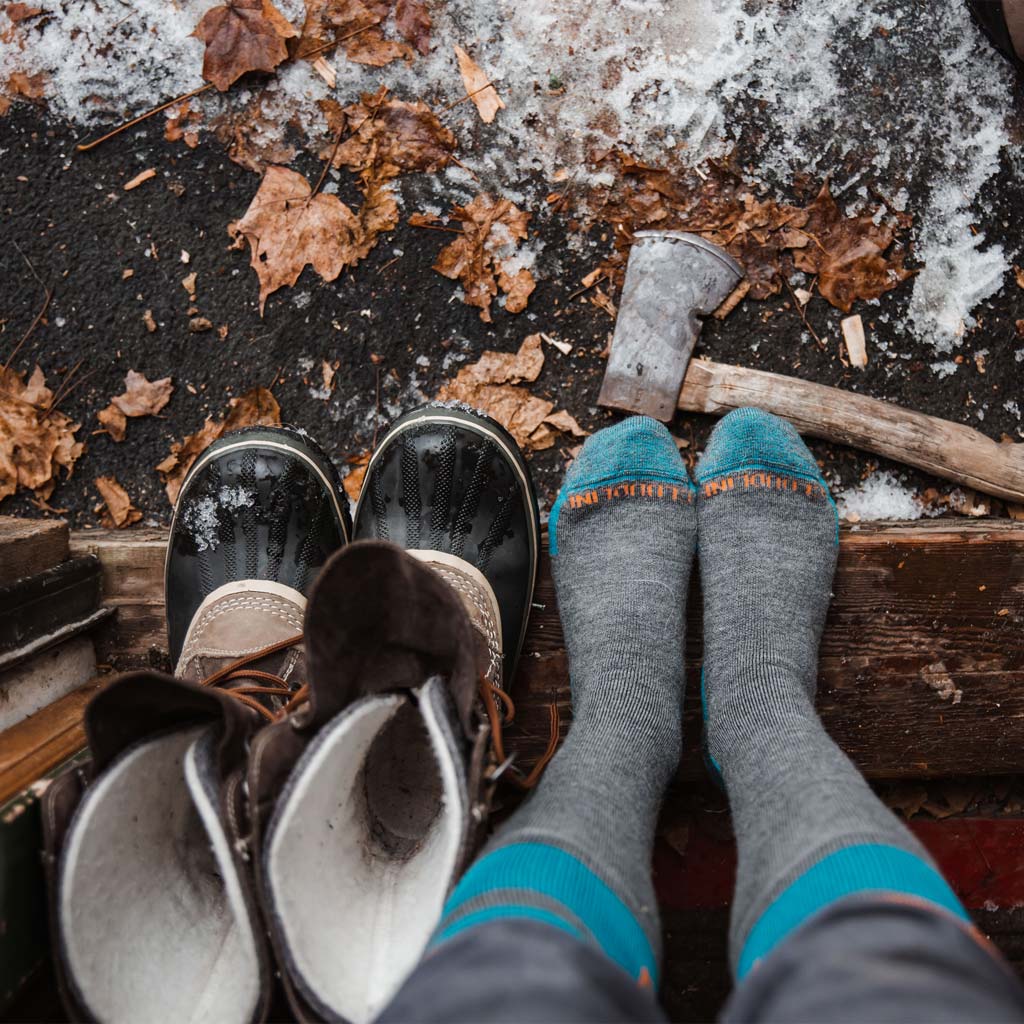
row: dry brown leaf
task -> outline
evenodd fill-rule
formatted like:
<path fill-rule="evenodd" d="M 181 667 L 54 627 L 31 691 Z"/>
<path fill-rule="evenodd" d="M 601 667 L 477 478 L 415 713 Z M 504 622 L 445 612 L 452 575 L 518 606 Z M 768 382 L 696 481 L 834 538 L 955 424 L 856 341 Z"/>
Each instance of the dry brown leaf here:
<path fill-rule="evenodd" d="M 514 382 L 535 380 L 543 366 L 544 358 L 539 333 L 527 337 L 516 354 L 486 351 L 478 362 L 462 368 L 454 379 L 443 387 L 436 398 L 441 401 L 455 401 L 467 404 L 489 415 L 503 425 L 523 449 L 540 450 L 553 446 L 557 432 L 568 432 L 584 436 L 576 421 L 564 411 L 553 412 L 554 403 L 535 396 Z"/>
<path fill-rule="evenodd" d="M 157 414 L 168 404 L 174 389 L 171 377 L 150 382 L 145 375 L 130 369 L 125 378 L 125 392 L 111 399 L 110 405 L 98 414 L 98 418 L 112 438 L 118 442 L 124 439 L 127 419 Z"/>
<path fill-rule="evenodd" d="M 347 168 L 361 175 L 364 181 L 384 182 L 402 173 L 422 172 L 433 173 L 446 167 L 456 146 L 456 139 L 425 103 L 386 100 L 386 90 L 382 88 L 377 94 L 363 94 L 360 102 L 343 108 L 344 124 L 351 134 L 338 148 L 334 157 L 334 166 Z M 339 124 L 334 133 L 343 130 L 343 125 Z M 321 155 L 328 157 L 332 146 Z"/>
<path fill-rule="evenodd" d="M 758 198 L 750 184 L 737 171 L 724 163 L 711 161 L 689 176 L 642 164 L 618 154 L 608 154 L 618 161 L 622 180 L 609 188 L 593 190 L 589 201 L 602 220 L 614 223 L 617 254 L 598 268 L 620 285 L 634 231 L 644 228 L 692 231 L 723 247 L 744 266 L 750 297 L 761 300 L 781 292 L 794 266 L 818 277 L 818 291 L 832 304 L 848 313 L 854 300 L 877 298 L 914 274 L 903 266 L 905 255 L 891 226 L 875 223 L 876 210 L 846 218 L 833 200 L 827 182 L 806 208 Z M 902 228 L 907 225 L 901 214 L 896 223 Z"/>
<path fill-rule="evenodd" d="M 411 61 L 413 53 L 409 46 L 400 42 L 385 39 L 381 25 L 390 15 L 393 0 L 306 0 L 306 14 L 301 34 L 293 52 L 306 53 L 341 38 L 345 39 L 345 55 L 354 62 L 380 67 L 400 57 Z"/>
<path fill-rule="evenodd" d="M 19 96 L 33 100 L 40 99 L 44 96 L 48 78 L 44 71 L 33 75 L 22 72 L 14 72 L 9 76 L 7 86 L 12 95 Z"/>
<path fill-rule="evenodd" d="M 37 366 L 26 384 L 22 375 L 12 368 L 0 368 L 0 500 L 14 493 L 20 487 L 32 490 L 38 500 L 44 502 L 49 499 L 56 485 L 59 469 L 64 467 L 67 477 L 71 475 L 75 463 L 84 450 L 84 446 L 73 437 L 80 426 L 59 411 L 50 409 L 54 394 L 46 385 L 43 371 Z"/>
<path fill-rule="evenodd" d="M 397 0 L 395 8 L 395 20 L 397 28 L 404 38 L 422 54 L 426 55 L 429 51 L 430 45 L 430 36 L 432 24 L 430 15 L 423 0 Z"/>
<path fill-rule="evenodd" d="M 491 322 L 490 306 L 500 287 L 508 296 L 505 308 L 512 313 L 518 313 L 525 309 L 528 297 L 535 287 L 528 269 L 520 268 L 510 275 L 504 268 L 509 265 L 519 243 L 527 237 L 527 223 L 531 215 L 516 208 L 509 200 L 496 198 L 484 193 L 477 196 L 465 207 L 454 206 L 451 216 L 462 223 L 462 234 L 442 249 L 433 266 L 436 271 L 462 284 L 465 304 L 480 308 L 482 321 Z"/>
<path fill-rule="evenodd" d="M 208 417 L 199 431 L 172 445 L 170 454 L 155 467 L 163 478 L 168 499 L 173 506 L 175 502 L 186 474 L 198 456 L 211 444 L 225 433 L 250 426 L 281 426 L 280 408 L 272 393 L 266 387 L 256 387 L 240 397 L 231 399 L 227 415 L 218 422 Z"/>
<path fill-rule="evenodd" d="M 218 90 L 223 91 L 242 75 L 252 70 L 271 71 L 288 56 L 285 40 L 299 34 L 269 0 L 229 0 L 225 4 L 211 8 L 203 16 L 192 35 L 202 40 L 206 45 L 202 73 L 205 80 L 213 83 Z"/>
<path fill-rule="evenodd" d="M 1014 274 L 1017 285 L 1024 290 L 1024 269 L 1014 264 Z"/>
<path fill-rule="evenodd" d="M 102 524 L 108 528 L 123 528 L 142 520 L 142 512 L 134 507 L 127 493 L 113 476 L 102 476 L 95 479 L 94 483 L 103 501 L 105 508 L 102 515 Z"/>
<path fill-rule="evenodd" d="M 606 313 L 614 321 L 617 317 L 617 308 L 614 302 L 609 295 L 600 288 L 596 288 L 588 297 L 589 302 Z"/>
<path fill-rule="evenodd" d="M 358 244 L 362 239 L 363 230 L 359 220 L 337 196 L 322 193 L 314 196 L 306 179 L 295 171 L 275 165 L 268 169 L 255 196 L 243 217 L 227 227 L 236 249 L 248 242 L 251 252 L 251 264 L 260 281 L 259 309 L 262 316 L 267 296 L 281 287 L 294 285 L 305 267 L 310 264 L 325 281 L 334 281 L 345 267 L 354 265 L 359 261 Z"/>
<path fill-rule="evenodd" d="M 492 123 L 499 110 L 504 109 L 505 105 L 490 81 L 489 77 L 473 60 L 466 51 L 456 45 L 454 49 L 458 60 L 460 72 L 467 94 L 475 105 L 482 120 L 488 124 Z"/>
<path fill-rule="evenodd" d="M 368 451 L 346 458 L 346 463 L 352 467 L 343 479 L 342 483 L 346 494 L 352 502 L 357 502 L 361 491 L 371 456 L 372 452 Z"/>
<path fill-rule="evenodd" d="M 14 2 L 6 4 L 5 11 L 9 20 L 13 23 L 18 23 L 22 21 L 36 16 L 43 13 L 43 9 L 38 7 L 34 7 L 21 2 Z"/>
<path fill-rule="evenodd" d="M 385 39 L 380 28 L 371 28 L 348 40 L 346 52 L 349 59 L 357 63 L 374 67 L 382 67 L 400 58 L 410 62 L 414 55 L 412 49 L 405 43 L 399 41 Z"/>

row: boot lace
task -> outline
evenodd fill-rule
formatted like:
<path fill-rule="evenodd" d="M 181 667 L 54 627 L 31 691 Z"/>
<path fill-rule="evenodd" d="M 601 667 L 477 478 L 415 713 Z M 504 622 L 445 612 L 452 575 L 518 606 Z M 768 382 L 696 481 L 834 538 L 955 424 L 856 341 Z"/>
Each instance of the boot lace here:
<path fill-rule="evenodd" d="M 296 706 L 308 698 L 309 688 L 307 683 L 294 690 L 287 680 L 277 674 L 252 668 L 252 664 L 264 658 L 294 646 L 302 642 L 304 634 L 300 633 L 244 656 L 207 677 L 200 685 L 207 687 L 223 687 L 227 684 L 242 679 L 253 680 L 255 684 L 223 690 L 228 694 L 270 722 L 281 720 Z M 285 702 L 276 711 L 268 707 L 256 697 L 281 699 Z"/>

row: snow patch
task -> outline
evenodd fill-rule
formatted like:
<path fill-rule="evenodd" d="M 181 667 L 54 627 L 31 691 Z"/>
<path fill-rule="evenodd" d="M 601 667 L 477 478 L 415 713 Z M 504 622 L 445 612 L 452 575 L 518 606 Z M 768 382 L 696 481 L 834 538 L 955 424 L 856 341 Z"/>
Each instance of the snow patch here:
<path fill-rule="evenodd" d="M 891 471 L 886 470 L 874 474 L 860 484 L 857 488 L 845 491 L 837 497 L 837 504 L 841 518 L 851 521 L 914 520 L 921 518 L 924 513 L 923 505 L 917 500 L 915 492 L 901 483 Z"/>

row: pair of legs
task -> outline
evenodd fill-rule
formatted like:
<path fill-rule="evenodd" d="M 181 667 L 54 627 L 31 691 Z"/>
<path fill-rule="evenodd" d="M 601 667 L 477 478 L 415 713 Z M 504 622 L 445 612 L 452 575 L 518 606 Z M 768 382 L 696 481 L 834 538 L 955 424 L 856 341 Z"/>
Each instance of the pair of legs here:
<path fill-rule="evenodd" d="M 495 836 L 452 893 L 427 955 L 380 1018 L 386 1021 L 573 1021 L 662 1019 L 656 1000 L 660 952 L 659 918 L 649 870 L 660 801 L 680 759 L 685 605 L 693 560 L 698 549 L 705 609 L 703 691 L 708 762 L 728 791 L 739 855 L 730 937 L 731 963 L 739 985 L 723 1016 L 738 1020 L 1004 1020 L 1024 1018 L 1024 996 L 1015 977 L 969 922 L 968 916 L 921 846 L 882 804 L 824 730 L 814 708 L 818 647 L 831 592 L 838 543 L 837 512 L 816 464 L 791 425 L 754 410 L 739 410 L 719 424 L 691 482 L 668 431 L 651 420 L 631 419 L 590 438 L 572 467 L 549 519 L 551 555 L 570 666 L 575 717 L 567 738 L 534 793 Z"/>

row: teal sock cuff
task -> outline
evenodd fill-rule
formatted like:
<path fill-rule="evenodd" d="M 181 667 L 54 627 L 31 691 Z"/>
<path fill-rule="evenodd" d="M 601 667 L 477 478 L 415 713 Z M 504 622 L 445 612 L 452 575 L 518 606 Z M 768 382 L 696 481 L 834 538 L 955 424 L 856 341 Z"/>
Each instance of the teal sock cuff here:
<path fill-rule="evenodd" d="M 798 876 L 767 908 L 750 931 L 741 952 L 737 969 L 737 978 L 742 978 L 764 957 L 813 915 L 841 899 L 855 894 L 872 892 L 910 896 L 938 906 L 969 923 L 970 917 L 947 883 L 935 869 L 919 856 L 897 847 L 880 844 L 861 844 L 843 848 L 829 855 Z"/>
<path fill-rule="evenodd" d="M 648 978 L 656 984 L 657 967 L 652 946 L 638 920 L 618 894 L 579 859 L 556 846 L 535 842 L 523 842 L 501 847 L 487 854 L 473 865 L 448 899 L 434 940 L 435 944 L 476 925 L 500 919 L 526 918 L 545 921 L 582 939 L 586 939 L 571 922 L 552 909 L 551 902 L 564 907 L 567 915 L 581 922 L 603 952 L 635 979 Z M 458 916 L 459 907 L 494 893 L 496 904 Z M 546 907 L 531 906 L 529 900 L 531 892 L 544 899 Z M 507 890 L 517 890 L 513 898 Z"/>

